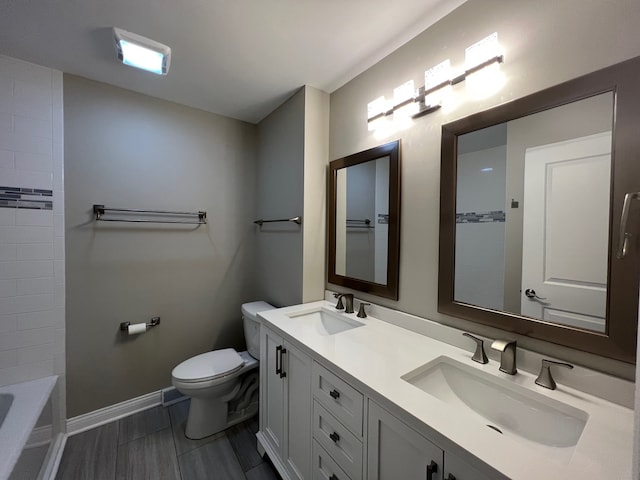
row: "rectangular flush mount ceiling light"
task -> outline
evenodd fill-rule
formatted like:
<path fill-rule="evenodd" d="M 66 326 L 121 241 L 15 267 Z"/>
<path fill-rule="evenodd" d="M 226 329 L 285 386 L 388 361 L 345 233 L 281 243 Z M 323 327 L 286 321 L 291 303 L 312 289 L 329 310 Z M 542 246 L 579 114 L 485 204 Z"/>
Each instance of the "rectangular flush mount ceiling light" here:
<path fill-rule="evenodd" d="M 171 49 L 167 46 L 142 36 L 113 27 L 113 33 L 118 59 L 127 65 L 139 68 L 160 75 L 165 75 L 169 72 L 170 63 Z"/>

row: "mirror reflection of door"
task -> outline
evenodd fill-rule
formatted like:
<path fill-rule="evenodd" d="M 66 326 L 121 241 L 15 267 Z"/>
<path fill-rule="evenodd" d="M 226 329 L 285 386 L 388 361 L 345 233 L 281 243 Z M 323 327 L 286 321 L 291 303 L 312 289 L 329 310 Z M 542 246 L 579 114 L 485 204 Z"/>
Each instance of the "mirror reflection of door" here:
<path fill-rule="evenodd" d="M 525 159 L 522 284 L 522 314 L 553 322 L 601 332 L 605 331 L 611 155 L 611 131 L 533 148 L 527 149 Z"/>
<path fill-rule="evenodd" d="M 609 92 L 460 136 L 457 144 L 456 233 L 454 297 L 455 301 L 599 332 L 607 331 L 605 323 L 611 165 L 611 136 L 613 113 L 613 94 Z M 529 289 L 535 291 L 535 296 L 524 294 Z"/>
<path fill-rule="evenodd" d="M 389 157 L 383 157 L 376 160 L 362 163 L 338 170 L 336 180 L 336 270 L 336 274 L 380 284 L 386 284 L 387 273 L 388 226 L 387 221 L 389 209 Z"/>

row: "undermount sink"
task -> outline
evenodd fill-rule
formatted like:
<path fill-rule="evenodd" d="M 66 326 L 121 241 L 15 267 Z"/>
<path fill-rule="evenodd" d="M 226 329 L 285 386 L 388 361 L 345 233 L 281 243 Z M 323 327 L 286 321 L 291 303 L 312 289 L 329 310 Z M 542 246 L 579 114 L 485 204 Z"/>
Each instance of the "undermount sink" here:
<path fill-rule="evenodd" d="M 322 308 L 311 311 L 296 313 L 288 315 L 291 318 L 295 318 L 307 322 L 313 326 L 315 333 L 325 336 L 333 335 L 344 331 L 363 326 L 364 324 L 348 317 Z"/>
<path fill-rule="evenodd" d="M 464 410 L 488 427 L 516 440 L 521 440 L 548 447 L 572 447 L 576 445 L 585 427 L 588 417 L 586 412 L 506 381 L 475 368 L 445 357 L 438 358 L 402 376 L 404 380 L 430 395 L 450 405 Z"/>

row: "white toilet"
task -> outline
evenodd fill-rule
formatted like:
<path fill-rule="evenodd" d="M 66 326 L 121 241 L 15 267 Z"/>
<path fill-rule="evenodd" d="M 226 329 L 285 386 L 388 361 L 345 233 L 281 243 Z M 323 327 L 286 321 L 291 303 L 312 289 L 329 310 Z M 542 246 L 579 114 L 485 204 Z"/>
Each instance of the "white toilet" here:
<path fill-rule="evenodd" d="M 241 309 L 245 336 L 248 352 L 238 352 L 231 348 L 217 350 L 201 354 L 184 361 L 172 370 L 172 384 L 178 391 L 191 398 L 185 434 L 188 438 L 199 439 L 212 435 L 253 416 L 258 410 L 258 391 L 259 379 L 257 371 L 260 346 L 259 331 L 259 324 L 256 317 L 257 313 L 276 308 L 265 302 L 260 301 L 243 304 Z"/>

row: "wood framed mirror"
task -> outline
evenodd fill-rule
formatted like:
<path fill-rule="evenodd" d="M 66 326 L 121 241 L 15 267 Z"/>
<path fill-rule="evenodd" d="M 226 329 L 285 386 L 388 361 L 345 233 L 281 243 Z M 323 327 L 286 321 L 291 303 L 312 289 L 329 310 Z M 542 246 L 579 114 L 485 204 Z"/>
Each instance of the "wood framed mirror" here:
<path fill-rule="evenodd" d="M 398 273 L 400 222 L 400 141 L 398 140 L 332 161 L 329 166 L 328 225 L 328 282 L 386 298 L 398 300 Z"/>
<path fill-rule="evenodd" d="M 626 256 L 619 260 L 616 255 L 621 236 L 620 225 L 625 193 L 640 191 L 640 66 L 639 57 L 442 126 L 440 238 L 438 311 L 450 315 L 630 363 L 635 363 L 638 301 L 640 243 L 632 242 Z M 635 241 L 640 220 L 640 201 L 630 205 L 629 229 Z"/>

